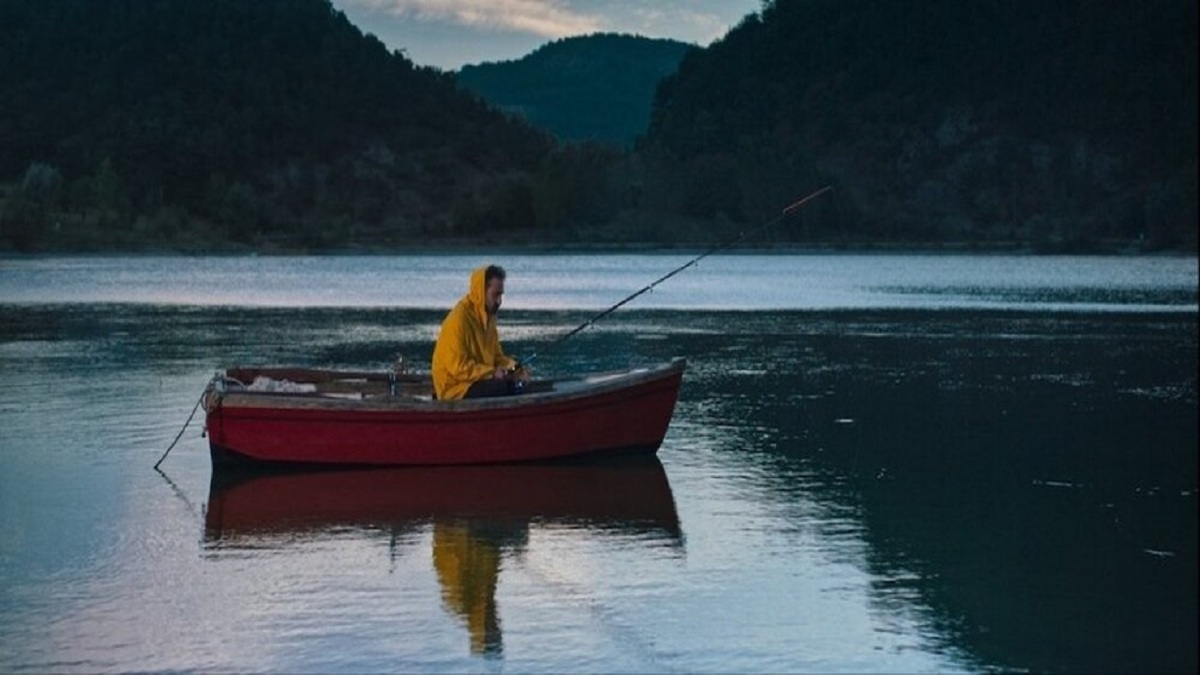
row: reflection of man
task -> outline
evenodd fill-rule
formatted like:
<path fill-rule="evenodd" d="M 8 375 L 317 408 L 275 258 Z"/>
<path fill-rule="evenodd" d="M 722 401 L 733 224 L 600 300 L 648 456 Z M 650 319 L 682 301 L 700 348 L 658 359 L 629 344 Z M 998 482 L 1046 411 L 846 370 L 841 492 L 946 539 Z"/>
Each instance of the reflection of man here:
<path fill-rule="evenodd" d="M 504 292 L 505 270 L 493 265 L 474 270 L 470 278 L 468 292 L 447 315 L 442 324 L 434 350 L 431 369 L 437 399 L 446 400 L 502 395 L 514 392 L 514 383 L 528 376 L 523 370 L 513 371 L 517 364 L 515 360 L 503 353 L 499 340 L 496 325 L 496 317 Z"/>
<path fill-rule="evenodd" d="M 443 603 L 452 611 L 466 620 L 470 636 L 472 654 L 498 654 L 502 652 L 501 633 L 495 598 L 500 558 L 500 544 L 483 537 L 474 537 L 467 522 L 438 522 L 434 524 L 433 541 L 433 561 L 442 590 Z"/>

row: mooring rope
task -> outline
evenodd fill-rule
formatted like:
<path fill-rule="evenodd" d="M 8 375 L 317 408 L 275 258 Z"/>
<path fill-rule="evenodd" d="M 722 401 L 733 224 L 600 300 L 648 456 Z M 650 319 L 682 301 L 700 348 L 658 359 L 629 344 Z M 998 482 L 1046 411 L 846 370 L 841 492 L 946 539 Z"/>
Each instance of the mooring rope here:
<path fill-rule="evenodd" d="M 190 424 L 208 392 L 208 388 L 206 385 L 191 413 L 173 441 L 156 463 L 152 467 L 157 470 L 162 462 L 163 462 L 179 441 Z"/>

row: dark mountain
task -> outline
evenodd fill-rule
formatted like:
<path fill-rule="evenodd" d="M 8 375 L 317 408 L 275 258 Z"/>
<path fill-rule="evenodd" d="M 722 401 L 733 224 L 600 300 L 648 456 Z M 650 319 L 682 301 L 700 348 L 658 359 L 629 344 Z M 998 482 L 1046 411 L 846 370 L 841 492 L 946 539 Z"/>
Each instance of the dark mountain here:
<path fill-rule="evenodd" d="M 590 36 L 568 38 L 549 43 L 519 60 L 465 66 L 457 75 L 458 83 L 498 108 L 523 117 L 536 126 L 564 140 L 593 140 L 628 146 L 647 129 L 655 89 L 662 78 L 674 72 L 683 56 L 692 46 L 682 42 L 614 34 L 595 34 Z"/>
<path fill-rule="evenodd" d="M 0 3 L 0 246 L 23 248 L 182 246 L 221 244 L 334 246 L 383 243 L 473 231 L 486 219 L 490 225 L 524 222 L 531 217 L 529 178 L 553 145 L 547 136 L 490 108 L 457 88 L 452 76 L 417 66 L 356 28 L 326 0 L 41 0 Z"/>
<path fill-rule="evenodd" d="M 639 149 L 646 169 L 646 202 L 663 212 L 754 223 L 774 215 L 792 199 L 825 182 L 836 186 L 835 197 L 814 205 L 783 234 L 795 238 L 920 241 L 1033 241 L 1049 246 L 1089 245 L 1106 239 L 1195 246 L 1197 226 L 1197 3 L 1193 0 L 1086 2 L 1079 0 L 773 0 L 708 49 L 691 51 L 658 91 L 650 131 Z"/>
<path fill-rule="evenodd" d="M 775 216 L 787 203 L 827 182 L 837 189 L 768 233 L 790 241 L 1025 244 L 1077 250 L 1112 242 L 1195 249 L 1197 230 L 1197 3 L 1193 0 L 1085 2 L 1081 0 L 770 0 L 717 43 L 704 49 L 619 35 L 563 40 L 501 69 L 510 89 L 540 92 L 518 101 L 528 117 L 568 138 L 632 138 L 645 122 L 633 94 L 682 62 L 657 88 L 649 128 L 632 151 L 608 143 L 562 143 L 465 90 L 471 68 L 456 76 L 417 66 L 355 27 L 326 0 L 0 0 L 0 249 L 396 247 L 427 238 L 517 236 L 527 241 L 714 241 Z"/>

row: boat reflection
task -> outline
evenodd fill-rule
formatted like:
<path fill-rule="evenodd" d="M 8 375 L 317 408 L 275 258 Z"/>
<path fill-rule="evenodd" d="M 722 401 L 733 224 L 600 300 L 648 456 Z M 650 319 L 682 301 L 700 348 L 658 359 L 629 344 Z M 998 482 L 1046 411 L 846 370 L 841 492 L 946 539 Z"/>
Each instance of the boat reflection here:
<path fill-rule="evenodd" d="M 547 522 L 652 535 L 682 543 L 682 534 L 666 473 L 656 457 L 632 458 L 599 463 L 374 469 L 276 473 L 213 473 L 205 522 L 205 541 L 210 545 L 236 545 L 240 539 L 252 541 L 271 534 L 317 533 L 328 529 L 394 527 L 460 519 L 481 524 Z"/>
<path fill-rule="evenodd" d="M 432 556 L 444 608 L 467 624 L 472 653 L 488 656 L 502 653 L 501 633 L 495 595 L 503 553 L 525 548 L 531 526 L 559 525 L 599 533 L 611 533 L 682 549 L 683 537 L 671 490 L 661 463 L 653 456 L 598 463 L 373 469 L 294 473 L 213 473 L 205 521 L 205 546 L 210 549 L 267 547 L 355 529 L 390 534 L 394 552 L 398 538 L 412 540 L 423 531 L 432 529 Z"/>

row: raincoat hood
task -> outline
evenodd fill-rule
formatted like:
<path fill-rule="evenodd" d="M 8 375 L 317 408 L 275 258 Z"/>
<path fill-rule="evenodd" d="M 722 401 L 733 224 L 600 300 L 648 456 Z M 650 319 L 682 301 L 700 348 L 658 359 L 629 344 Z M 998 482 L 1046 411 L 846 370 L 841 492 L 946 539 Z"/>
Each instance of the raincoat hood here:
<path fill-rule="evenodd" d="M 473 270 L 470 276 L 468 292 L 462 300 L 471 305 L 471 310 L 479 319 L 482 324 L 487 325 L 489 318 L 486 308 L 486 266 Z"/>

